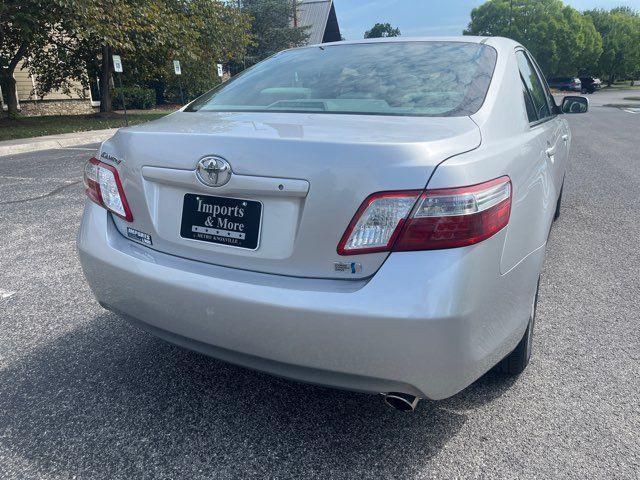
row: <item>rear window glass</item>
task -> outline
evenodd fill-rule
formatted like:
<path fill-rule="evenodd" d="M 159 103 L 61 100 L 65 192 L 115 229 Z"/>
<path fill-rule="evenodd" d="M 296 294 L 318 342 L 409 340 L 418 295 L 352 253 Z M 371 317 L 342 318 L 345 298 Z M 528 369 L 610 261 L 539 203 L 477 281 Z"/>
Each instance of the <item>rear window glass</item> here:
<path fill-rule="evenodd" d="M 473 114 L 482 106 L 492 77 L 497 55 L 493 48 L 482 44 L 461 42 L 383 42 L 373 43 L 332 45 L 310 47 L 282 52 L 252 67 L 227 83 L 205 94 L 187 107 L 185 111 L 284 111 L 318 113 L 337 113 L 420 116 L 464 116 Z"/>

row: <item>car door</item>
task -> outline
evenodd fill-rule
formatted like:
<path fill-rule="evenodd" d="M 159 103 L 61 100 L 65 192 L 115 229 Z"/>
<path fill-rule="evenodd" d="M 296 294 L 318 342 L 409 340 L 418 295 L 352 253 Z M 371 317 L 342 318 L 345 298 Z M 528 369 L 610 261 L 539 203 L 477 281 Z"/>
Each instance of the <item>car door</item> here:
<path fill-rule="evenodd" d="M 556 104 L 544 76 L 535 60 L 527 54 L 538 75 L 553 117 L 549 121 L 553 123 L 553 132 L 549 147 L 546 152 L 548 156 L 556 193 L 556 197 L 558 196 L 563 184 L 568 162 L 568 158 L 570 139 L 570 132 L 568 124 L 562 115 L 559 115 L 559 108 Z"/>
<path fill-rule="evenodd" d="M 514 80 L 519 82 L 522 90 L 524 111 L 528 124 L 523 125 L 522 146 L 523 155 L 517 171 L 513 173 L 514 188 L 518 201 L 513 205 L 506 242 L 501 261 L 501 271 L 506 272 L 513 268 L 524 258 L 545 245 L 555 209 L 555 189 L 551 159 L 548 151 L 555 142 L 557 125 L 554 121 L 556 113 L 552 112 L 541 82 L 532 62 L 526 55 L 524 49 L 517 49 L 515 53 L 517 72 Z"/>
<path fill-rule="evenodd" d="M 517 62 L 523 82 L 535 111 L 535 117 L 530 117 L 530 129 L 537 133 L 539 152 L 539 159 L 544 190 L 543 207 L 545 211 L 545 219 L 547 226 L 551 223 L 552 213 L 555 209 L 554 200 L 557 196 L 562 182 L 563 169 L 558 166 L 558 159 L 562 160 L 564 130 L 562 121 L 560 121 L 552 99 L 533 61 L 524 50 L 520 49 L 516 51 Z M 547 231 L 543 231 L 545 240 Z"/>

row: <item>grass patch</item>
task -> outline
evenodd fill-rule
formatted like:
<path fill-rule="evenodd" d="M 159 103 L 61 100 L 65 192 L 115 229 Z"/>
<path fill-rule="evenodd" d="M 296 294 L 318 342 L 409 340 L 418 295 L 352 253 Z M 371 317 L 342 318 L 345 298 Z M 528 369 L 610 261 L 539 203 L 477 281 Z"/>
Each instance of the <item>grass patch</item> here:
<path fill-rule="evenodd" d="M 630 81 L 627 81 L 623 82 L 617 82 L 611 85 L 612 86 L 606 86 L 606 84 L 603 88 L 609 89 L 620 90 L 640 90 L 640 85 L 631 86 L 631 85 Z"/>
<path fill-rule="evenodd" d="M 16 119 L 0 118 L 0 140 L 6 140 L 35 137 L 41 136 L 94 130 L 123 127 L 125 124 L 123 115 L 114 113 L 114 114 L 73 115 L 30 117 L 21 117 Z M 135 125 L 162 117 L 171 112 L 164 113 L 137 113 L 129 115 L 129 125 Z"/>

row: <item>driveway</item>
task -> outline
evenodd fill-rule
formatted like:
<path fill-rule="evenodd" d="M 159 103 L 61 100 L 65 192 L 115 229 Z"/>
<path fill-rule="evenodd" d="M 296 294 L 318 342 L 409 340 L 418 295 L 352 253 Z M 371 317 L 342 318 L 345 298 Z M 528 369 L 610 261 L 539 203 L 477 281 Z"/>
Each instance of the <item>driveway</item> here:
<path fill-rule="evenodd" d="M 295 383 L 233 366 L 167 344 L 133 327 L 96 304 L 83 278 L 73 246 L 84 200 L 80 179 L 83 163 L 92 153 L 92 146 L 0 157 L 0 479 L 236 478 L 373 478 L 637 478 L 640 470 L 640 307 L 639 256 L 640 212 L 639 116 L 614 108 L 594 107 L 590 115 L 570 117 L 574 135 L 572 162 L 566 182 L 562 215 L 551 233 L 542 284 L 532 364 L 516 382 L 491 373 L 448 401 L 422 402 L 414 415 L 387 409 L 378 397 Z"/>

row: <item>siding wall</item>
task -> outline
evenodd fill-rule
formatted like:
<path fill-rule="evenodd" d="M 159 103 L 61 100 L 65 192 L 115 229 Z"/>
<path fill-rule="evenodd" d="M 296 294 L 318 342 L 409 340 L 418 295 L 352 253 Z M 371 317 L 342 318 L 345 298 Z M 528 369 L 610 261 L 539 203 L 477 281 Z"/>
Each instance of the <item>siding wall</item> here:
<path fill-rule="evenodd" d="M 22 62 L 20 62 L 17 67 L 14 76 L 18 94 L 18 98 L 20 102 L 34 99 L 34 87 L 32 79 L 26 70 L 22 69 Z M 71 94 L 67 95 L 59 91 L 52 91 L 45 96 L 45 100 L 57 100 L 82 99 L 82 96 L 72 90 Z M 74 86 L 78 88 L 82 88 L 80 82 L 74 82 Z M 38 95 L 37 100 L 41 99 Z M 86 92 L 88 102 L 88 91 L 87 94 Z"/>

